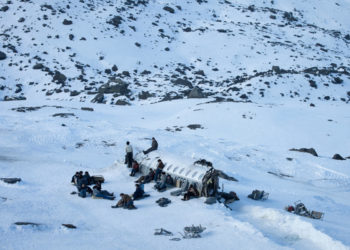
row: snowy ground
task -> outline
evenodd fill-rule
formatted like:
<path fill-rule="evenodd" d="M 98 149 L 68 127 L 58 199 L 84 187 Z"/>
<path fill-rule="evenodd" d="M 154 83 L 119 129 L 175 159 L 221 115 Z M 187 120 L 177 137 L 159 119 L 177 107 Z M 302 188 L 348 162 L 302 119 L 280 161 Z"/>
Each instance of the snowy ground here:
<path fill-rule="evenodd" d="M 294 102 L 281 105 L 232 103 L 217 103 L 205 104 L 203 100 L 184 100 L 147 105 L 137 105 L 126 107 L 70 102 L 34 101 L 2 102 L 0 106 L 0 177 L 21 177 L 23 182 L 11 185 L 0 182 L 0 198 L 0 210 L 0 249 L 213 249 L 220 245 L 220 249 L 350 249 L 350 202 L 348 198 L 350 189 L 350 160 L 338 161 L 330 159 L 336 152 L 345 157 L 350 156 L 350 115 L 348 105 L 340 103 L 316 103 L 316 107 Z M 182 202 L 179 197 L 170 197 L 169 192 L 157 193 L 152 188 L 153 184 L 146 185 L 145 190 L 152 195 L 147 199 L 135 202 L 137 210 L 110 209 L 115 201 L 83 199 L 69 193 L 76 189 L 70 183 L 71 176 L 78 170 L 87 170 L 92 174 L 103 174 L 107 182 L 102 187 L 118 195 L 122 192 L 131 194 L 134 190 L 134 178 L 129 176 L 129 170 L 122 164 L 125 142 L 130 140 L 136 152 L 148 147 L 152 136 L 156 137 L 160 145 L 160 151 L 170 153 L 181 159 L 197 160 L 203 158 L 214 163 L 215 167 L 239 179 L 238 183 L 223 181 L 225 191 L 234 190 L 242 200 L 231 205 L 232 211 L 220 204 L 206 205 L 203 198 Z M 207 227 L 201 239 L 170 241 L 170 237 L 153 235 L 154 229 L 162 227 L 173 232 L 177 238 L 183 227 L 195 224 Z M 325 212 L 325 218 L 320 221 L 301 217 L 285 212 L 282 207 L 301 199 L 309 209 Z M 254 201 L 245 197 L 254 189 L 263 189 L 270 193 L 269 200 L 262 202 Z M 292 148 L 314 147 L 320 157 L 315 157 L 309 154 L 288 151 Z M 168 197 L 173 201 L 167 208 L 161 208 L 154 202 L 161 197 Z M 29 221 L 43 224 L 37 228 L 13 225 L 18 221 Z M 39 110 L 22 113 L 11 108 L 41 106 Z M 291 178 L 280 178 L 267 173 L 269 171 L 291 175 Z M 53 117 L 54 113 L 75 113 L 69 118 Z M 77 226 L 76 230 L 63 229 L 61 223 L 70 223 Z M 204 129 L 190 130 L 189 124 L 200 124 Z M 94 107 L 94 112 L 80 110 L 85 106 Z"/>

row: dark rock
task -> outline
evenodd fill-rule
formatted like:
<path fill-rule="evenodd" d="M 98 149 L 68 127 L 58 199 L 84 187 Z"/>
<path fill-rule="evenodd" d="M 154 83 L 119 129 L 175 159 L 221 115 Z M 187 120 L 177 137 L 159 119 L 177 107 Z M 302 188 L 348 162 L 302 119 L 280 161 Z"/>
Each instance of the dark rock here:
<path fill-rule="evenodd" d="M 10 184 L 14 184 L 21 181 L 21 178 L 0 178 L 0 180 L 6 183 Z"/>
<path fill-rule="evenodd" d="M 130 77 L 130 75 L 129 71 L 123 71 L 122 74 L 123 76 Z"/>
<path fill-rule="evenodd" d="M 202 89 L 196 86 L 196 87 L 193 88 L 188 95 L 188 98 L 205 98 L 207 97 L 206 94 L 203 93 Z"/>
<path fill-rule="evenodd" d="M 339 84 L 343 83 L 343 80 L 341 78 L 337 77 L 335 77 L 332 82 L 335 84 Z"/>
<path fill-rule="evenodd" d="M 62 224 L 62 226 L 63 226 L 70 229 L 76 229 L 77 227 L 75 225 L 71 224 Z"/>
<path fill-rule="evenodd" d="M 199 124 L 191 124 L 187 126 L 188 128 L 193 130 L 198 129 L 203 129 L 203 127 Z"/>
<path fill-rule="evenodd" d="M 39 70 L 44 68 L 44 65 L 40 63 L 38 63 L 34 65 L 33 68 L 35 70 Z"/>
<path fill-rule="evenodd" d="M 74 35 L 73 34 L 69 34 L 69 39 L 72 40 L 74 39 Z"/>
<path fill-rule="evenodd" d="M 89 107 L 81 107 L 81 110 L 88 111 L 94 111 L 94 109 Z"/>
<path fill-rule="evenodd" d="M 117 29 L 122 22 L 123 20 L 124 19 L 120 16 L 114 16 L 113 18 L 107 21 L 107 23 L 112 25 L 116 27 Z"/>
<path fill-rule="evenodd" d="M 73 22 L 70 20 L 64 19 L 63 24 L 66 25 L 71 25 Z"/>
<path fill-rule="evenodd" d="M 9 8 L 8 6 L 4 6 L 0 8 L 0 11 L 5 12 L 10 9 Z"/>
<path fill-rule="evenodd" d="M 91 101 L 91 102 L 96 103 L 104 103 L 104 94 L 102 93 L 98 93 Z"/>
<path fill-rule="evenodd" d="M 25 18 L 22 17 L 17 21 L 21 23 L 25 21 Z"/>
<path fill-rule="evenodd" d="M 294 17 L 292 12 L 284 12 L 283 18 L 284 18 L 290 22 L 293 22 L 298 20 L 298 19 Z"/>
<path fill-rule="evenodd" d="M 141 47 L 141 44 L 137 42 L 135 42 L 135 46 L 140 47 Z"/>
<path fill-rule="evenodd" d="M 130 103 L 124 100 L 116 100 L 118 101 L 114 104 L 124 106 L 126 105 L 130 105 Z"/>
<path fill-rule="evenodd" d="M 111 74 L 111 69 L 105 69 L 105 73 L 107 74 Z"/>
<path fill-rule="evenodd" d="M 350 98 L 350 91 L 348 91 L 347 94 Z"/>
<path fill-rule="evenodd" d="M 239 97 L 242 99 L 248 99 L 248 96 L 245 94 L 243 94 Z"/>
<path fill-rule="evenodd" d="M 130 91 L 128 88 L 128 83 L 125 82 L 120 79 L 113 79 L 115 78 L 111 79 L 107 83 L 103 85 L 99 88 L 98 92 L 104 94 L 114 94 L 114 98 L 115 97 L 123 95 L 127 96 L 130 92 Z"/>
<path fill-rule="evenodd" d="M 317 90 L 317 86 L 315 81 L 311 80 L 309 80 L 310 86 L 311 87 L 316 88 Z"/>
<path fill-rule="evenodd" d="M 278 74 L 281 74 L 282 73 L 280 67 L 278 66 L 272 66 L 272 71 L 273 71 Z"/>
<path fill-rule="evenodd" d="M 58 71 L 56 71 L 54 72 L 53 81 L 59 83 L 64 84 L 67 78 L 66 76 Z"/>
<path fill-rule="evenodd" d="M 42 225 L 42 224 L 30 222 L 16 222 L 13 224 L 20 226 L 25 226 L 29 225 L 30 226 L 34 226 L 32 227 L 37 226 L 35 227 Z"/>
<path fill-rule="evenodd" d="M 195 71 L 194 74 L 198 75 L 205 76 L 205 74 L 203 70 L 197 70 L 199 71 Z"/>
<path fill-rule="evenodd" d="M 4 101 L 17 101 L 26 100 L 26 97 L 22 96 L 12 96 L 14 97 L 5 96 L 4 99 Z"/>
<path fill-rule="evenodd" d="M 142 92 L 138 94 L 138 98 L 142 100 L 145 100 L 151 97 L 154 97 L 155 95 L 150 93 L 147 91 L 142 91 Z"/>
<path fill-rule="evenodd" d="M 337 160 L 347 160 L 344 158 L 339 154 L 335 154 L 332 158 L 332 159 Z"/>
<path fill-rule="evenodd" d="M 167 11 L 172 14 L 176 13 L 174 12 L 176 11 L 172 8 L 168 6 L 166 6 L 162 9 L 166 11 Z"/>
<path fill-rule="evenodd" d="M 303 148 L 297 149 L 293 148 L 291 149 L 290 150 L 290 151 L 294 151 L 308 153 L 313 155 L 317 157 L 318 155 L 314 148 Z"/>
<path fill-rule="evenodd" d="M 192 31 L 190 27 L 188 27 L 182 30 L 185 32 L 191 32 Z"/>
<path fill-rule="evenodd" d="M 0 52 L 0 60 L 5 60 L 7 57 L 5 53 L 1 51 Z"/>
<path fill-rule="evenodd" d="M 58 113 L 51 115 L 54 117 L 59 117 L 66 118 L 71 117 L 76 115 L 73 113 Z"/>
<path fill-rule="evenodd" d="M 193 84 L 192 86 L 191 82 L 186 79 L 181 79 L 180 78 L 176 79 L 173 83 L 173 84 L 178 85 L 187 86 L 185 87 L 193 88 Z"/>
<path fill-rule="evenodd" d="M 80 94 L 80 92 L 75 90 L 74 90 L 70 92 L 70 96 L 76 96 Z"/>
<path fill-rule="evenodd" d="M 111 70 L 115 72 L 118 71 L 118 67 L 115 65 L 113 65 L 111 69 L 113 69 Z"/>
<path fill-rule="evenodd" d="M 346 40 L 350 40 L 350 34 L 346 34 L 348 35 L 344 35 L 346 36 L 344 37 Z"/>

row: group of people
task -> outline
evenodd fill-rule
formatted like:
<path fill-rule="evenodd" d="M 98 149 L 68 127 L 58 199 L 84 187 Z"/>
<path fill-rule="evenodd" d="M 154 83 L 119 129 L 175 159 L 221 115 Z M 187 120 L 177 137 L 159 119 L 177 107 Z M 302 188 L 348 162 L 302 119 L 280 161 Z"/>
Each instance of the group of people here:
<path fill-rule="evenodd" d="M 136 188 L 134 192 L 131 196 L 123 193 L 120 194 L 120 199 L 115 206 L 111 208 L 118 208 L 120 207 L 130 209 L 135 209 L 133 201 L 149 196 L 144 190 L 144 184 L 154 181 L 156 190 L 161 191 L 166 190 L 167 185 L 174 185 L 172 177 L 163 171 L 165 165 L 160 158 L 156 168 L 154 171 L 151 167 L 147 175 L 140 176 L 135 182 L 135 186 Z M 97 181 L 86 171 L 83 175 L 83 171 L 79 171 L 73 176 L 71 182 L 76 186 L 80 197 L 84 198 L 90 195 L 95 198 L 100 198 L 114 200 L 115 198 L 114 193 L 111 193 L 106 190 L 102 190 L 102 185 L 101 181 Z M 127 141 L 125 150 L 126 152 L 125 159 L 125 163 L 131 170 L 130 176 L 134 176 L 138 172 L 140 167 L 138 162 L 133 157 L 133 149 L 129 141 Z M 190 185 L 182 200 L 188 200 L 192 197 L 198 197 L 200 192 L 192 185 Z M 152 143 L 151 147 L 143 151 L 144 155 L 158 149 L 158 143 L 154 137 L 152 137 Z M 92 189 L 88 186 L 94 185 Z"/>
<path fill-rule="evenodd" d="M 74 174 L 72 178 L 71 183 L 77 187 L 78 195 L 79 196 L 83 198 L 86 198 L 88 194 L 95 198 L 101 198 L 105 199 L 114 200 L 115 198 L 114 193 L 111 193 L 106 190 L 102 190 L 102 185 L 101 181 L 97 181 L 92 177 L 90 175 L 88 171 L 86 171 L 83 175 L 83 171 L 79 171 Z M 93 185 L 94 185 L 92 189 L 88 186 Z"/>

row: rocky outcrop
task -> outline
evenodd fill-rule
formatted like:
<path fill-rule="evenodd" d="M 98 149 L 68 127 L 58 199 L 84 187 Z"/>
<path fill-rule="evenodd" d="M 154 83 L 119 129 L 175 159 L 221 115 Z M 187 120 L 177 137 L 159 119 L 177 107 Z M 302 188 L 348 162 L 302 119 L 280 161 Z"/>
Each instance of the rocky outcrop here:
<path fill-rule="evenodd" d="M 291 149 L 290 150 L 290 151 L 294 151 L 308 153 L 313 155 L 314 156 L 318 157 L 318 155 L 315 149 L 313 148 L 303 148 L 297 149 L 293 148 Z"/>

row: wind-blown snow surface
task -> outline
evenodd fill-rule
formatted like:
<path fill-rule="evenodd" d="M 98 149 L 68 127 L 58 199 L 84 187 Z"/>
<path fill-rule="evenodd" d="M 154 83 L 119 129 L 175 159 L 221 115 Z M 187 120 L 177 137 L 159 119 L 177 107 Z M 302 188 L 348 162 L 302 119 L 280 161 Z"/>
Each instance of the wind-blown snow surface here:
<path fill-rule="evenodd" d="M 349 249 L 350 219 L 350 160 L 338 161 L 330 159 L 336 153 L 349 157 L 350 139 L 350 116 L 348 104 L 325 105 L 322 101 L 312 108 L 305 104 L 287 103 L 280 105 L 264 105 L 241 103 L 207 103 L 197 100 L 181 100 L 150 105 L 137 105 L 126 107 L 93 104 L 94 112 L 81 110 L 82 104 L 77 102 L 24 101 L 20 102 L 3 102 L 0 106 L 0 177 L 20 177 L 24 181 L 11 185 L 0 182 L 0 198 L 0 211 L 0 249 L 213 249 L 219 247 L 223 249 Z M 237 178 L 240 182 L 223 181 L 225 191 L 236 191 L 241 200 L 231 205 L 232 211 L 220 204 L 206 205 L 203 197 L 185 202 L 169 195 L 169 191 L 158 193 L 152 189 L 153 184 L 147 184 L 144 190 L 152 196 L 136 202 L 137 210 L 110 209 L 116 201 L 98 200 L 69 195 L 76 188 L 70 184 L 71 176 L 78 170 L 87 170 L 92 174 L 102 174 L 107 181 L 102 187 L 118 195 L 122 192 L 130 194 L 134 191 L 134 178 L 129 176 L 129 171 L 123 163 L 125 141 L 130 140 L 135 152 L 148 148 L 152 135 L 158 139 L 160 152 L 169 153 L 181 160 L 186 159 L 193 161 L 203 158 L 214 163 L 215 167 Z M 177 238 L 184 228 L 192 224 L 206 226 L 206 230 L 200 239 L 170 241 L 170 237 L 153 235 L 154 229 L 162 227 L 173 232 Z M 324 220 L 314 220 L 287 213 L 282 207 L 301 199 L 309 209 L 325 212 Z M 250 200 L 246 196 L 254 189 L 262 189 L 270 193 L 269 200 L 262 202 Z M 302 153 L 288 151 L 293 147 L 315 147 L 320 157 Z M 173 202 L 167 207 L 161 208 L 154 202 L 161 197 L 169 197 Z M 27 221 L 43 224 L 36 228 L 13 225 L 18 221 Z M 12 108 L 30 106 L 42 107 L 36 111 L 18 112 Z M 287 174 L 294 177 L 281 178 L 267 173 L 268 171 Z M 78 227 L 74 230 L 64 229 L 61 223 L 72 223 Z M 57 113 L 75 113 L 67 118 L 52 115 Z M 202 129 L 190 130 L 189 124 L 200 124 Z"/>

